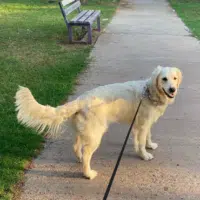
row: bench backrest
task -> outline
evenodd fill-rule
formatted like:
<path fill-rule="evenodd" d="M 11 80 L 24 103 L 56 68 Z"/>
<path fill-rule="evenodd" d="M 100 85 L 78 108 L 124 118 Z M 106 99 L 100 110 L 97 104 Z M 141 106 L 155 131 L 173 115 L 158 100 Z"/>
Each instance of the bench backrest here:
<path fill-rule="evenodd" d="M 59 5 L 65 21 L 67 25 L 69 21 L 68 22 L 67 15 L 68 15 L 74 11 L 74 10 L 78 10 L 78 12 L 82 11 L 80 9 L 81 4 L 79 0 L 75 1 L 77 0 L 63 0 L 59 2 Z M 67 6 L 68 5 L 70 6 Z"/>

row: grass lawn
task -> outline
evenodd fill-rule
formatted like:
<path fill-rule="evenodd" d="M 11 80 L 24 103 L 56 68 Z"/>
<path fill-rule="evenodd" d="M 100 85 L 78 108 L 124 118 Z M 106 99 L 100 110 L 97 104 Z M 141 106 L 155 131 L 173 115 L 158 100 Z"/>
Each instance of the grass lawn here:
<path fill-rule="evenodd" d="M 55 106 L 62 102 L 72 91 L 77 75 L 87 66 L 87 59 L 92 46 L 84 45 L 67 45 L 66 28 L 65 24 L 57 3 L 48 3 L 47 0 L 0 0 L 0 85 L 1 83 L 0 92 L 0 199 L 5 200 L 12 199 L 16 192 L 16 185 L 23 181 L 24 170 L 32 157 L 36 156 L 43 145 L 44 139 L 33 131 L 23 127 L 17 123 L 14 105 L 14 98 L 18 85 L 29 87 L 38 101 L 43 104 L 48 104 Z M 105 0 L 89 0 L 89 4 L 83 9 L 100 9 L 102 12 L 101 19 L 111 19 L 117 6 L 117 2 Z M 102 24 L 104 27 L 109 20 L 102 20 Z"/>
<path fill-rule="evenodd" d="M 179 16 L 181 17 L 184 22 L 190 29 L 195 36 L 200 39 L 200 0 L 169 0 L 172 6 L 176 11 Z"/>

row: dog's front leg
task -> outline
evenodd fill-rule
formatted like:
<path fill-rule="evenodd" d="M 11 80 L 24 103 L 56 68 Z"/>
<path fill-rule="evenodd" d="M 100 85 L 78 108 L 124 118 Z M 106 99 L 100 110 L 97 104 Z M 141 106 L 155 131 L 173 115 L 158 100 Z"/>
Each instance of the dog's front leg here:
<path fill-rule="evenodd" d="M 141 158 L 145 160 L 149 160 L 153 159 L 153 155 L 147 152 L 146 149 L 147 136 L 148 136 L 150 128 L 148 127 L 147 129 L 147 126 L 144 126 L 140 128 L 138 135 L 139 146 L 139 150 L 138 153 Z"/>
<path fill-rule="evenodd" d="M 151 137 L 152 139 L 151 132 L 150 130 L 147 136 L 146 147 L 146 148 L 153 149 L 153 150 L 157 148 L 158 146 L 158 144 L 157 143 L 153 143 Z"/>
<path fill-rule="evenodd" d="M 139 143 L 138 136 L 139 132 L 138 129 L 134 129 L 133 131 L 132 129 L 133 139 L 133 143 L 135 152 L 138 153 L 139 151 Z"/>

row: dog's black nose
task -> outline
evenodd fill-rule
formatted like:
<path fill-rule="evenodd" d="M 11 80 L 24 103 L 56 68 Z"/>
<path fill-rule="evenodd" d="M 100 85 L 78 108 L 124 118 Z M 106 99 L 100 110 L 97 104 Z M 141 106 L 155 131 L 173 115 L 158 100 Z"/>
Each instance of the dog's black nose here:
<path fill-rule="evenodd" d="M 174 87 L 170 87 L 169 90 L 170 93 L 174 93 L 176 90 Z"/>

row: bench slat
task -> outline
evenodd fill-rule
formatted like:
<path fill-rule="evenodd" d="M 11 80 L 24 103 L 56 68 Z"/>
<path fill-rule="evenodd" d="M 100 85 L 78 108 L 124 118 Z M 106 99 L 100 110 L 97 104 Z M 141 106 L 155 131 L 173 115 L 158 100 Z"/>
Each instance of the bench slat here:
<path fill-rule="evenodd" d="M 75 17 L 70 21 L 73 23 L 74 23 L 79 19 L 85 14 L 89 11 L 88 10 L 84 10 L 82 11 Z"/>
<path fill-rule="evenodd" d="M 89 10 L 85 15 L 78 20 L 77 21 L 77 22 L 82 23 L 87 20 L 90 16 L 91 14 L 92 16 L 92 13 L 96 11 L 93 10 Z"/>
<path fill-rule="evenodd" d="M 62 5 L 65 6 L 75 1 L 76 0 L 65 0 L 61 1 Z"/>
<path fill-rule="evenodd" d="M 82 14 L 81 14 L 83 11 L 76 16 L 76 17 L 72 19 L 69 23 L 73 25 L 79 25 L 79 26 L 83 25 L 87 25 L 92 24 L 95 19 L 96 21 L 96 18 L 100 15 L 100 11 L 99 10 L 95 11 L 91 10 L 87 10 L 87 11 Z"/>
<path fill-rule="evenodd" d="M 76 2 L 68 7 L 69 8 L 65 8 L 64 10 L 66 17 L 68 15 L 76 9 L 80 7 L 81 3 L 80 5 L 80 1 L 78 1 Z"/>
<path fill-rule="evenodd" d="M 87 20 L 88 23 L 91 24 L 93 23 L 93 20 L 94 22 L 99 15 L 100 15 L 100 11 L 98 10 L 92 13 L 92 14 Z"/>

